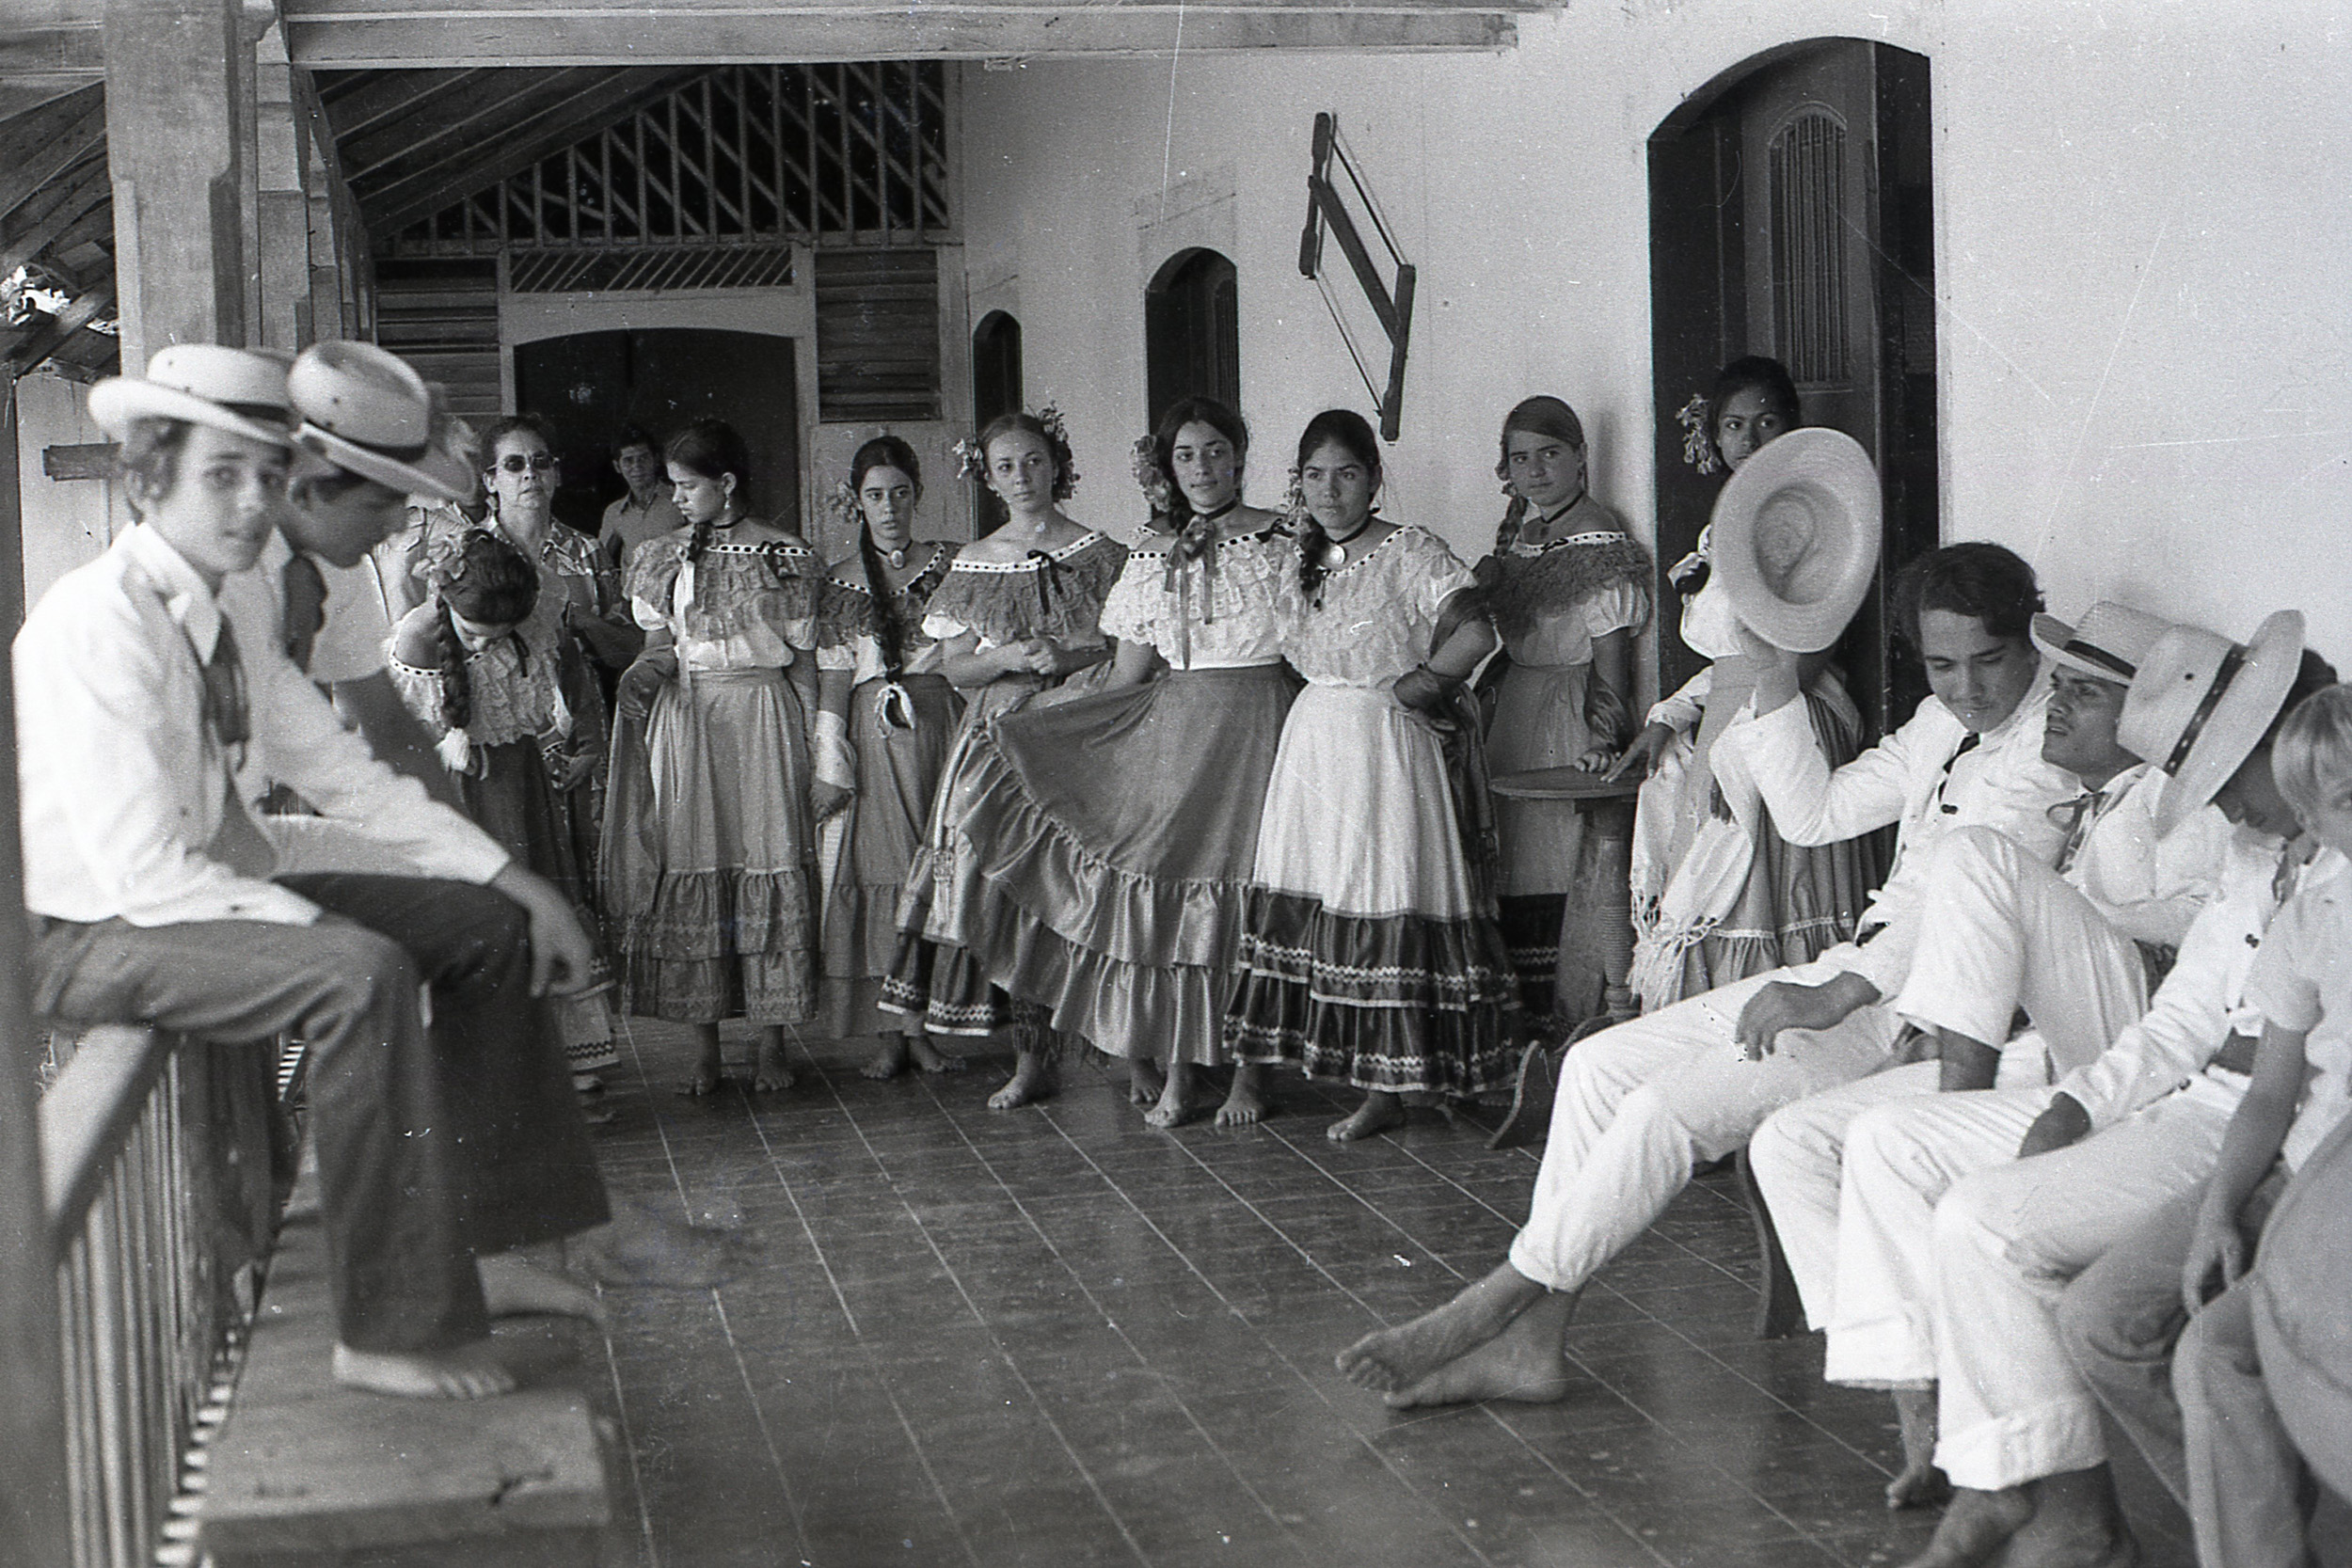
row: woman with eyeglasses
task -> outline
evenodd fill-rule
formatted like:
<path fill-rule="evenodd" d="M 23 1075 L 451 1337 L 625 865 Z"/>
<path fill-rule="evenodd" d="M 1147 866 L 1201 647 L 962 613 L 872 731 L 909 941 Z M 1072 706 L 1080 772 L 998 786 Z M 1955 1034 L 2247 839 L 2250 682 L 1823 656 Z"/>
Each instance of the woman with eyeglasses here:
<path fill-rule="evenodd" d="M 927 607 L 959 552 L 954 543 L 914 540 L 913 530 L 922 486 L 919 460 L 908 443 L 892 435 L 865 442 L 853 455 L 845 510 L 856 530 L 857 550 L 832 564 L 818 624 L 818 713 L 816 721 L 814 810 L 823 829 L 820 857 L 834 861 L 820 922 L 824 1029 L 834 1038 L 875 1033 L 879 1047 L 862 1070 L 867 1078 L 889 1079 L 914 1064 L 929 1073 L 960 1069 L 963 1060 L 935 1051 L 921 1019 L 880 1011 L 875 1004 L 898 946 L 897 905 L 910 864 L 919 848 L 941 771 L 963 713 L 963 701 L 940 670 L 941 643 L 922 627 Z"/>

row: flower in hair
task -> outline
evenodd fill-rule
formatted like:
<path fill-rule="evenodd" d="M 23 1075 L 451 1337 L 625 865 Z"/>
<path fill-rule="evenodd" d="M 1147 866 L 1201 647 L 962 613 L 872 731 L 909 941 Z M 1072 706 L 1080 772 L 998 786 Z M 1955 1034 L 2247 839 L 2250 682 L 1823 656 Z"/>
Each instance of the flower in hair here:
<path fill-rule="evenodd" d="M 1056 488 L 1057 499 L 1066 499 L 1074 493 L 1082 476 L 1076 467 L 1073 450 L 1069 441 L 1065 419 L 1056 404 L 1049 403 L 1040 409 L 1036 417 L 1045 431 L 1062 472 Z"/>
<path fill-rule="evenodd" d="M 1174 512 L 1175 491 L 1159 466 L 1155 439 L 1150 434 L 1136 437 L 1131 449 L 1131 469 L 1133 476 L 1144 494 L 1155 517 L 1170 516 Z"/>
<path fill-rule="evenodd" d="M 1294 531 L 1303 527 L 1307 519 L 1309 511 L 1304 498 L 1303 487 L 1299 469 L 1295 467 L 1288 470 L 1288 485 L 1282 504 L 1282 511 L 1288 524 Z"/>
<path fill-rule="evenodd" d="M 414 574 L 437 592 L 463 579 L 468 568 L 467 548 L 472 535 L 488 531 L 469 527 L 429 536 L 421 558 L 413 568 Z"/>
<path fill-rule="evenodd" d="M 836 483 L 826 499 L 827 507 L 846 529 L 854 531 L 862 521 L 857 492 L 847 480 Z"/>
<path fill-rule="evenodd" d="M 986 470 L 985 451 L 976 439 L 961 436 L 950 451 L 957 461 L 957 477 L 961 480 L 979 480 L 984 478 Z"/>
<path fill-rule="evenodd" d="M 1677 414 L 1676 419 L 1684 429 L 1683 460 L 1700 475 L 1712 475 L 1721 466 L 1710 436 L 1711 409 L 1705 394 L 1694 393 Z"/>

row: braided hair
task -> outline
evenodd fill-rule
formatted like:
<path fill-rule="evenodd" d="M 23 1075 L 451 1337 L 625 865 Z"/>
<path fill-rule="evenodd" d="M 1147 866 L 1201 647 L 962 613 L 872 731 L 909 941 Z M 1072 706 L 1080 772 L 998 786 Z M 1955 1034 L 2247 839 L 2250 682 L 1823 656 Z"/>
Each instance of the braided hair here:
<path fill-rule="evenodd" d="M 911 446 L 897 436 L 885 435 L 870 439 L 858 449 L 852 459 L 850 483 L 852 495 L 860 495 L 857 538 L 863 576 L 873 609 L 872 630 L 889 680 L 897 681 L 903 673 L 902 628 L 889 594 L 889 583 L 862 509 L 863 480 L 874 469 L 895 468 L 908 476 L 919 499 L 922 484 L 919 460 Z"/>
<path fill-rule="evenodd" d="M 468 531 L 460 549 L 456 571 L 436 589 L 441 716 L 450 731 L 463 731 L 470 725 L 472 696 L 465 649 L 454 624 L 453 612 L 479 626 L 516 626 L 530 615 L 538 599 L 538 570 L 521 551 L 501 535 L 480 529 Z"/>
<path fill-rule="evenodd" d="M 1368 422 L 1352 409 L 1337 408 L 1323 411 L 1310 420 L 1299 440 L 1296 460 L 1300 471 L 1326 444 L 1337 444 L 1370 473 L 1376 490 L 1381 474 L 1377 439 Z M 1302 593 L 1319 604 L 1325 579 L 1329 570 L 1324 559 L 1331 541 L 1320 521 L 1310 511 L 1298 535 L 1299 582 Z"/>
<path fill-rule="evenodd" d="M 1170 499 L 1165 525 L 1169 533 L 1181 533 L 1195 514 L 1173 469 L 1173 448 L 1180 434 L 1187 424 L 1205 423 L 1223 436 L 1234 447 L 1237 465 L 1248 456 L 1248 427 L 1239 415 L 1218 400 L 1203 396 L 1183 398 L 1169 407 L 1157 423 L 1152 436 L 1153 461 L 1159 473 L 1168 483 Z"/>
<path fill-rule="evenodd" d="M 1586 450 L 1585 437 L 1578 416 L 1566 402 L 1545 394 L 1525 399 L 1509 410 L 1502 428 L 1496 476 L 1509 485 L 1509 442 L 1515 431 L 1563 441 L 1582 456 Z M 1510 502 L 1498 531 L 1494 554 L 1506 554 L 1518 539 L 1530 505 L 1526 499 L 1512 488 Z"/>
<path fill-rule="evenodd" d="M 672 439 L 664 451 L 664 462 L 715 483 L 731 473 L 736 481 L 733 504 L 741 505 L 750 483 L 751 461 L 744 438 L 729 424 L 714 418 L 698 419 Z M 714 525 L 707 520 L 692 523 L 686 560 L 698 564 L 710 545 Z"/>

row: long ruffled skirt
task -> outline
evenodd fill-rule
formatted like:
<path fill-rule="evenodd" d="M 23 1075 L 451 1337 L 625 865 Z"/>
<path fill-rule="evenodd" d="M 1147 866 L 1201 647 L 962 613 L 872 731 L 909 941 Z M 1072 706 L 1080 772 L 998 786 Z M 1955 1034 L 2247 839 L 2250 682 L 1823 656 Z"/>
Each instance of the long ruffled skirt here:
<path fill-rule="evenodd" d="M 900 679 L 913 708 L 914 728 L 896 730 L 883 721 L 881 711 L 887 682 L 875 678 L 856 686 L 850 699 L 847 724 L 859 764 L 856 800 L 820 835 L 834 854 L 820 923 L 824 1031 L 836 1038 L 870 1033 L 882 1025 L 877 1007 L 882 982 L 890 973 L 898 940 L 897 911 L 910 866 L 920 849 L 942 772 L 963 710 L 962 701 L 943 676 L 913 673 Z"/>
<path fill-rule="evenodd" d="M 809 819 L 810 761 L 800 700 L 779 670 L 700 672 L 664 688 L 655 701 L 644 739 L 650 813 L 625 843 L 651 860 L 635 879 L 650 893 L 622 924 L 624 1007 L 632 1014 L 699 1024 L 739 1017 L 762 1025 L 807 1022 L 816 1011 L 813 838 Z"/>
<path fill-rule="evenodd" d="M 1297 678 L 1282 665 L 1179 673 L 1137 688 L 1003 716 L 975 736 L 967 758 L 968 808 L 954 831 L 953 876 L 936 887 L 932 925 L 954 937 L 993 982 L 1018 1001 L 1046 1007 L 1052 1025 L 1115 1055 L 1212 1065 L 1221 1062 L 1222 1016 L 1237 957 L 1242 911 L 1257 849 L 1261 813 Z"/>
<path fill-rule="evenodd" d="M 1309 1076 L 1390 1092 L 1426 1090 L 1470 1097 L 1508 1082 L 1508 1018 L 1516 1005 L 1514 974 L 1491 909 L 1473 891 L 1442 742 L 1434 729 L 1378 689 L 1311 685 L 1294 705 L 1283 733 L 1263 814 L 1240 945 L 1240 974 L 1224 1022 L 1225 1049 L 1239 1060 L 1297 1063 Z"/>

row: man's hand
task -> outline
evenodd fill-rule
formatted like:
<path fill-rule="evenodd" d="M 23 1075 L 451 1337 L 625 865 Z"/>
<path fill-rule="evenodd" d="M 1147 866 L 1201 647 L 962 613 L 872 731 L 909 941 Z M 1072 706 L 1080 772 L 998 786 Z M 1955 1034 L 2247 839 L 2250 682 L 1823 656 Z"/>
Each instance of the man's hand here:
<path fill-rule="evenodd" d="M 1787 1029 L 1820 1030 L 1835 1026 L 1860 1007 L 1879 999 L 1876 988 L 1860 976 L 1846 973 L 1816 987 L 1778 980 L 1760 989 L 1743 1007 L 1734 1032 L 1746 1058 L 1754 1062 L 1774 1052 L 1779 1035 Z"/>
<path fill-rule="evenodd" d="M 564 995 L 587 989 L 591 984 L 596 954 L 591 941 L 570 903 L 551 883 L 511 861 L 488 884 L 522 907 L 529 917 L 532 950 L 532 990 L 533 996 Z"/>
<path fill-rule="evenodd" d="M 2220 1214 L 2210 1195 L 2201 1210 L 2185 1257 L 2182 1279 L 2182 1297 L 2185 1308 L 2193 1316 L 2211 1296 L 2234 1285 L 2246 1269 L 2245 1244 L 2233 1215 Z"/>
<path fill-rule="evenodd" d="M 583 750 L 562 758 L 553 778 L 553 787 L 560 793 L 571 791 L 588 781 L 593 774 L 598 756 L 592 751 Z"/>
<path fill-rule="evenodd" d="M 2023 1159 L 2066 1148 L 2081 1140 L 2091 1130 L 2089 1112 L 2071 1095 L 2059 1093 L 2028 1128 L 2020 1145 L 2017 1158 Z"/>

